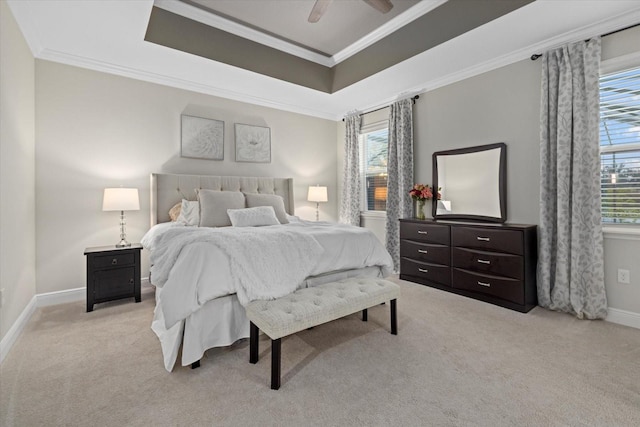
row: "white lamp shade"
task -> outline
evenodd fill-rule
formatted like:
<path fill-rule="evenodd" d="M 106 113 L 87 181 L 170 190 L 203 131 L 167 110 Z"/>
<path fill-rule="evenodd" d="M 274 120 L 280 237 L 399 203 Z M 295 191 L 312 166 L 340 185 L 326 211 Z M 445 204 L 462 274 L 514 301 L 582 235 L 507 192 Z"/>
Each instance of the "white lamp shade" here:
<path fill-rule="evenodd" d="M 138 191 L 136 188 L 107 188 L 104 190 L 103 205 L 103 211 L 123 211 L 140 210 Z"/>
<path fill-rule="evenodd" d="M 310 186 L 308 190 L 308 201 L 315 202 L 328 202 L 327 186 Z"/>

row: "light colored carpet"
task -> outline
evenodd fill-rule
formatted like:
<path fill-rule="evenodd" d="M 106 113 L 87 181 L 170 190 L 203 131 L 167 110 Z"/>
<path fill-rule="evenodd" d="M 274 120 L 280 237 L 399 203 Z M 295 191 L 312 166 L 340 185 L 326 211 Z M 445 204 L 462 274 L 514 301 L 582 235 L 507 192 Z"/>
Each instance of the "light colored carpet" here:
<path fill-rule="evenodd" d="M 600 321 L 579 321 L 570 316 L 538 308 L 523 314 L 400 280 L 402 295 L 398 303 L 399 336 L 390 335 L 388 305 L 371 308 L 366 324 L 355 315 L 283 339 L 282 389 L 270 390 L 270 348 L 268 339 L 262 338 L 259 364 L 251 366 L 247 341 L 225 349 L 209 350 L 198 370 L 180 367 L 169 373 L 164 370 L 158 341 L 150 328 L 154 296 L 147 292 L 139 305 L 128 300 L 98 305 L 93 313 L 85 313 L 83 302 L 39 309 L 0 368 L 0 426 L 70 425 L 129 426 L 269 425 L 318 426 L 382 425 L 485 426 L 640 426 L 640 330 Z"/>

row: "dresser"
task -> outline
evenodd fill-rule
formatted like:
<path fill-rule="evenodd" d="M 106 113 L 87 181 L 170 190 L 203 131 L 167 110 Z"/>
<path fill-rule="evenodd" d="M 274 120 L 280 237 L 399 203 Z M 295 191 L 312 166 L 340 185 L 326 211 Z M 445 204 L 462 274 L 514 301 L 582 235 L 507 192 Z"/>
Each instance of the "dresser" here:
<path fill-rule="evenodd" d="M 473 298 L 522 312 L 527 312 L 537 305 L 536 272 L 537 254 L 537 227 L 533 225 L 444 222 L 430 220 L 400 219 L 400 278 L 406 280 Z"/>
<path fill-rule="evenodd" d="M 87 313 L 93 311 L 94 304 L 125 298 L 134 297 L 136 302 L 141 302 L 140 261 L 140 253 L 143 247 L 139 244 L 132 244 L 131 246 L 120 248 L 113 246 L 94 247 L 85 249 L 87 277 L 86 289 L 87 291 L 86 308 Z"/>

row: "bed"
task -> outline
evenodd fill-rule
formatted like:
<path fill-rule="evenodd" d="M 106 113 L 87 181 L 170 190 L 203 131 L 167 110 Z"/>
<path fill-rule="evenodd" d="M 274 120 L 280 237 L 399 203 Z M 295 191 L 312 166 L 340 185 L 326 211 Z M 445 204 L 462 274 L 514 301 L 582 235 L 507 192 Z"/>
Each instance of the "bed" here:
<path fill-rule="evenodd" d="M 151 228 L 141 241 L 151 254 L 150 282 L 156 287 L 156 301 L 152 329 L 159 338 L 165 368 L 172 372 L 181 351 L 181 366 L 188 366 L 199 361 L 207 349 L 228 346 L 241 339 L 249 337 L 249 324 L 243 305 L 254 299 L 276 298 L 302 287 L 309 287 L 349 277 L 385 277 L 392 272 L 392 259 L 371 231 L 359 227 L 301 220 L 294 216 L 293 180 L 289 178 L 151 174 Z M 238 227 L 248 213 L 266 213 L 276 213 L 277 221 L 266 227 Z M 175 205 L 181 203 L 185 214 L 192 205 L 198 209 L 200 228 L 190 219 L 192 226 L 185 224 L 183 217 L 172 223 L 169 213 Z M 229 212 L 234 218 L 236 227 L 220 226 L 230 219 L 214 216 L 230 199 L 243 205 Z"/>

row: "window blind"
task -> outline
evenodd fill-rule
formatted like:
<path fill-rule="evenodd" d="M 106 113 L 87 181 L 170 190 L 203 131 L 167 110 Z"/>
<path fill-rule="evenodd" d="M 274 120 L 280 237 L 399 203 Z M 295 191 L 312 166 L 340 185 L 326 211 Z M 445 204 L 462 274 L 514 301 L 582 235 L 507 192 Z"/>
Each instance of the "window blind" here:
<path fill-rule="evenodd" d="M 640 224 L 640 68 L 604 75 L 600 80 L 600 127 L 602 223 Z"/>
<path fill-rule="evenodd" d="M 362 167 L 364 184 L 365 210 L 373 210 L 386 211 L 387 187 L 388 136 L 388 129 L 384 128 L 363 134 L 363 163 Z"/>

